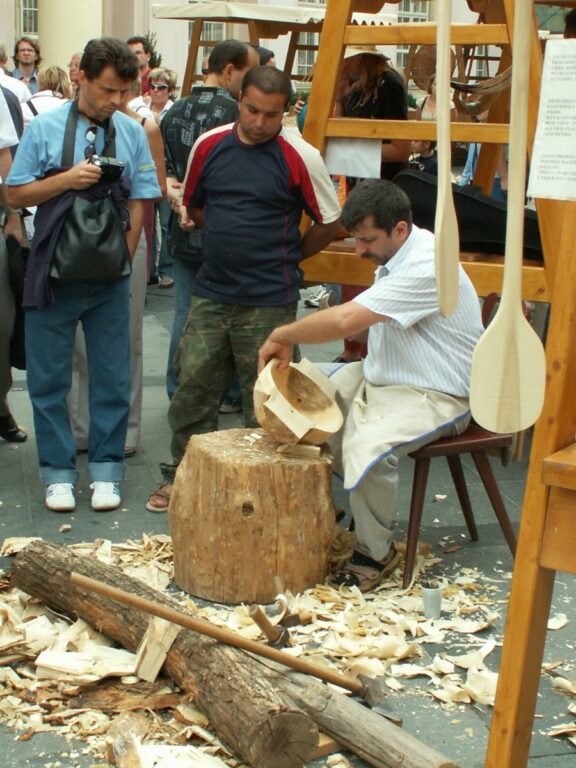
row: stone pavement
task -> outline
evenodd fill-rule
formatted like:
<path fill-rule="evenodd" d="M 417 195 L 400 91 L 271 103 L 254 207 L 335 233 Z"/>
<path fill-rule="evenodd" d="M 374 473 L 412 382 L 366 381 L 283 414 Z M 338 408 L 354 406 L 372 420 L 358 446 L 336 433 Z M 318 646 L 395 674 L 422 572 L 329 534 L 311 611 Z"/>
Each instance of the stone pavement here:
<path fill-rule="evenodd" d="M 116 542 L 131 538 L 140 539 L 143 533 L 168 533 L 167 517 L 145 511 L 144 504 L 148 494 L 160 478 L 158 463 L 169 458 L 169 431 L 166 419 L 167 403 L 164 378 L 172 317 L 172 290 L 149 289 L 144 328 L 145 365 L 142 443 L 136 455 L 127 461 L 127 475 L 122 487 L 122 510 L 97 515 L 90 508 L 85 456 L 78 457 L 81 472 L 76 513 L 68 516 L 49 512 L 43 507 L 43 489 L 38 477 L 31 413 L 24 372 L 16 371 L 10 401 L 15 417 L 29 432 L 29 440 L 23 445 L 10 445 L 0 440 L 0 530 L 3 536 L 38 536 L 61 543 L 91 541 L 102 536 Z M 462 545 L 456 554 L 442 554 L 441 572 L 448 578 L 465 565 L 504 583 L 509 580 L 512 560 L 490 506 L 471 463 L 465 466 L 472 500 L 478 523 L 480 542 L 472 544 L 465 538 L 463 520 L 447 469 L 440 461 L 432 464 L 427 496 L 446 494 L 445 502 L 426 506 L 421 539 L 435 545 L 449 537 Z M 466 768 L 479 768 L 483 766 L 492 709 L 481 705 L 460 705 L 445 710 L 430 698 L 421 682 L 407 681 L 405 691 L 391 696 L 395 710 L 403 717 L 405 729 Z M 568 712 L 569 698 L 553 689 L 550 678 L 542 678 L 529 765 L 534 768 L 566 768 L 575 764 L 575 746 L 543 734 L 553 726 L 575 720 Z M 37 734 L 29 741 L 16 741 L 16 735 L 0 727 L 1 760 L 6 768 L 55 764 L 86 768 L 94 764 L 93 756 L 81 755 L 82 745 L 76 743 L 77 757 L 69 757 L 71 746 L 60 737 L 49 734 Z M 545 662 L 564 660 L 571 671 L 566 675 L 574 680 L 574 653 L 576 646 L 576 612 L 574 602 L 574 577 L 558 573 L 552 613 L 565 613 L 570 621 L 564 629 L 548 633 Z M 514 525 L 519 521 L 527 459 L 506 468 L 495 465 L 498 480 Z M 411 462 L 407 462 L 401 473 L 401 490 L 398 506 L 398 539 L 405 534 L 411 484 Z M 340 350 L 339 343 L 301 350 L 312 360 L 330 361 Z M 500 615 L 494 636 L 500 640 L 504 626 L 506 591 L 498 608 Z M 346 496 L 335 479 L 334 492 L 337 506 L 347 509 Z M 242 426 L 238 414 L 221 418 L 221 428 Z M 418 662 L 425 666 L 442 647 L 423 646 L 425 657 Z M 489 668 L 497 671 L 498 651 L 490 656 Z M 2 558 L 0 567 L 9 571 L 10 558 Z M 60 534 L 59 529 L 64 522 L 71 524 L 71 530 Z M 325 761 L 314 761 L 314 768 L 325 765 Z"/>

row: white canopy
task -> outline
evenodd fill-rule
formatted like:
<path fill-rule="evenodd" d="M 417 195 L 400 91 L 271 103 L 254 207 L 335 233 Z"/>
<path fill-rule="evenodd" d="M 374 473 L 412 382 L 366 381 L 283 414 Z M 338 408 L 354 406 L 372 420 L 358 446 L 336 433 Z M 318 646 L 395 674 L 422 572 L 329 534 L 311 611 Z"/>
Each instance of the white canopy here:
<path fill-rule="evenodd" d="M 325 17 L 325 6 L 265 6 L 254 3 L 247 3 L 222 0 L 192 0 L 191 2 L 174 5 L 152 5 L 152 14 L 154 18 L 192 20 L 197 19 L 226 22 L 242 22 L 255 21 L 268 23 L 287 24 L 291 26 L 305 26 L 311 24 L 322 24 Z M 359 24 L 381 24 L 383 14 L 353 13 L 353 22 Z"/>
<path fill-rule="evenodd" d="M 321 7 L 262 6 L 255 3 L 231 2 L 223 0 L 196 0 L 195 2 L 173 5 L 152 5 L 152 15 L 156 18 L 179 19 L 193 20 L 198 19 L 227 22 L 252 21 L 275 22 L 288 23 L 294 25 L 303 25 L 323 22 L 325 14 L 325 9 Z"/>

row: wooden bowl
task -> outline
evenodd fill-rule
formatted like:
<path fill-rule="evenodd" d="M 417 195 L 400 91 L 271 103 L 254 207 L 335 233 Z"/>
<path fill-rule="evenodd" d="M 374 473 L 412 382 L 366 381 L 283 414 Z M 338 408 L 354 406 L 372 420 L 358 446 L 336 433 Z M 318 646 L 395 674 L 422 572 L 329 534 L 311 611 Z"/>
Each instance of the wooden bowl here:
<path fill-rule="evenodd" d="M 256 417 L 262 428 L 276 440 L 283 444 L 297 444 L 320 445 L 339 430 L 343 423 L 343 416 L 335 399 L 336 389 L 327 377 L 306 358 L 299 363 L 292 363 L 285 369 L 279 372 L 276 360 L 270 361 L 257 379 L 254 390 L 254 404 Z"/>

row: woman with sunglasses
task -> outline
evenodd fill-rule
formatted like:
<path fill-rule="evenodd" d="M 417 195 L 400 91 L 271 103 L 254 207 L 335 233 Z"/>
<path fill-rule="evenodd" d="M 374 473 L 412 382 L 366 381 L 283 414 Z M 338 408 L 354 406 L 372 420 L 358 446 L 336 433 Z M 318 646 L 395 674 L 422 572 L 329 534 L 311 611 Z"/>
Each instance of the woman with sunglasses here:
<path fill-rule="evenodd" d="M 174 284 L 173 273 L 173 261 L 171 251 L 169 225 L 171 213 L 171 206 L 166 198 L 161 202 L 155 204 L 156 215 L 159 221 L 161 233 L 161 239 L 159 244 L 155 236 L 152 251 L 153 257 L 157 252 L 157 283 L 160 288 L 172 288 Z M 154 68 L 149 74 L 149 107 L 156 122 L 158 124 L 173 105 L 177 79 L 177 73 L 167 68 Z"/>
<path fill-rule="evenodd" d="M 154 68 L 149 75 L 149 107 L 157 124 L 159 124 L 162 118 L 174 103 L 177 80 L 177 74 L 172 70 L 164 68 Z"/>

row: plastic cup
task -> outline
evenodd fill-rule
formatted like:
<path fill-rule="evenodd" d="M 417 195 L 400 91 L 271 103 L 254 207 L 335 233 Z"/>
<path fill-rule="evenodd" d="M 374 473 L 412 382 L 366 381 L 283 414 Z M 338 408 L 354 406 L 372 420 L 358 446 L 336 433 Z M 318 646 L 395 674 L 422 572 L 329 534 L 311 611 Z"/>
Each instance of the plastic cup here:
<path fill-rule="evenodd" d="M 422 598 L 424 615 L 429 619 L 438 619 L 441 615 L 441 606 L 443 594 L 443 585 L 437 580 L 432 580 L 421 583 Z"/>

